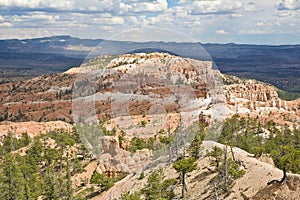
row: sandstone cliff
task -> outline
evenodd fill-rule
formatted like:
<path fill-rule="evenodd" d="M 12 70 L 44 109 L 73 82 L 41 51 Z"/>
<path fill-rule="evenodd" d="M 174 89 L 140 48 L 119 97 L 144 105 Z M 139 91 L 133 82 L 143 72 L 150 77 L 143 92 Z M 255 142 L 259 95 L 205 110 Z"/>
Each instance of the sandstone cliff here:
<path fill-rule="evenodd" d="M 95 72 L 90 80 L 94 85 L 91 91 L 87 90 L 79 94 L 87 97 L 94 92 L 98 95 L 99 100 L 95 102 L 95 112 L 98 118 L 107 117 L 113 114 L 124 112 L 124 109 L 115 110 L 122 107 L 116 104 L 121 102 L 116 100 L 113 93 L 121 92 L 129 94 L 132 101 L 128 103 L 129 107 L 127 111 L 128 115 L 139 116 L 150 114 L 175 114 L 182 110 L 198 117 L 201 111 L 207 120 L 218 115 L 232 115 L 236 113 L 243 115 L 249 115 L 257 116 L 263 120 L 273 118 L 276 122 L 290 124 L 299 123 L 299 100 L 289 102 L 279 99 L 275 87 L 252 80 L 243 80 L 233 77 L 221 75 L 218 71 L 212 69 L 212 63 L 208 61 L 198 61 L 191 59 L 174 56 L 164 53 L 141 54 L 125 55 L 117 57 L 106 56 L 93 59 L 79 68 L 71 69 L 63 74 L 48 75 L 14 83 L 2 84 L 0 91 L 0 120 L 17 122 L 26 121 L 49 121 L 62 120 L 69 123 L 74 123 L 72 104 L 75 98 L 74 93 L 74 84 L 87 82 L 91 71 Z M 222 107 L 222 112 L 214 112 L 210 105 L 218 103 L 226 102 L 226 108 Z M 144 79 L 139 80 L 140 73 L 144 73 Z M 185 101 L 189 101 L 188 105 Z"/>

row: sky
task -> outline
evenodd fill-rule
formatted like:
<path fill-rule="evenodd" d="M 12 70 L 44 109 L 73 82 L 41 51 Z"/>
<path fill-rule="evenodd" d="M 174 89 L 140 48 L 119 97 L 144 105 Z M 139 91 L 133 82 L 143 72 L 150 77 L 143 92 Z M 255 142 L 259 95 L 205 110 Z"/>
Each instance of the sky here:
<path fill-rule="evenodd" d="M 10 39 L 14 38 L 21 39 L 59 35 L 69 35 L 81 38 L 118 39 L 140 41 L 152 40 L 182 42 L 191 40 L 204 43 L 225 43 L 270 44 L 274 45 L 283 44 L 300 44 L 300 0 L 111 0 L 0 0 L 0 39 Z M 150 31 L 145 31 L 141 34 L 132 34 L 136 30 L 144 29 L 149 27 L 156 27 L 157 29 L 168 30 L 166 34 L 154 33 Z"/>

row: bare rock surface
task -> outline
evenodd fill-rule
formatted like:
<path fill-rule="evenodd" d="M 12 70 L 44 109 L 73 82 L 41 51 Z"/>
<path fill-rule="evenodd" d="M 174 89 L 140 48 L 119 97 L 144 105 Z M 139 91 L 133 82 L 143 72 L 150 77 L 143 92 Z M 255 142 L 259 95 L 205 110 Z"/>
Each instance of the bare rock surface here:
<path fill-rule="evenodd" d="M 288 180 L 280 185 L 267 185 L 268 182 L 275 179 L 279 179 L 283 176 L 282 171 L 276 168 L 272 165 L 261 161 L 255 158 L 250 154 L 238 148 L 233 148 L 236 159 L 243 161 L 245 167 L 244 169 L 246 173 L 243 177 L 237 179 L 231 189 L 232 193 L 225 199 L 256 199 L 254 200 L 263 199 L 299 199 L 300 191 L 300 175 L 288 174 Z M 189 199 L 198 200 L 210 198 L 213 193 L 213 187 L 211 180 L 217 173 L 211 170 L 214 168 L 210 165 L 212 158 L 206 157 L 204 158 L 200 158 L 197 162 L 197 168 L 195 171 L 191 172 L 187 179 L 187 185 L 188 191 L 185 199 Z M 145 184 L 150 171 L 148 169 L 144 172 L 146 177 L 140 181 L 139 174 L 133 175 L 129 175 L 116 184 L 111 188 L 100 195 L 93 198 L 99 200 L 112 200 L 115 198 L 119 198 L 122 193 L 128 191 L 132 192 L 137 191 L 143 188 Z M 164 171 L 167 178 L 175 178 L 178 176 L 172 166 L 165 166 Z M 204 141 L 204 151 L 211 150 L 213 146 L 217 146 L 223 149 L 225 146 L 216 142 L 208 141 Z M 180 186 L 177 186 L 176 193 L 179 198 L 180 195 Z"/>

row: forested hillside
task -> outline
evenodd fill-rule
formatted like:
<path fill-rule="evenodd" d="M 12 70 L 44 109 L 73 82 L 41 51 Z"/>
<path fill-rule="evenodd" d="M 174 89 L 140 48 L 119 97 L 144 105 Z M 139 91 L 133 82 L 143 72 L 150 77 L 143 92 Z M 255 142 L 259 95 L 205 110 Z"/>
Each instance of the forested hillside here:
<path fill-rule="evenodd" d="M 138 179 L 143 181 L 141 189 L 134 192 L 124 191 L 119 199 L 125 200 L 132 199 L 147 199 L 151 200 L 162 199 L 171 199 L 185 195 L 190 196 L 189 189 L 185 188 L 179 190 L 182 184 L 190 184 L 191 179 L 186 175 L 192 172 L 202 171 L 196 163 L 206 158 L 210 159 L 211 173 L 216 173 L 208 187 L 207 195 L 211 197 L 217 194 L 224 197 L 228 196 L 237 179 L 243 179 L 244 175 L 249 171 L 243 167 L 243 160 L 237 159 L 232 148 L 238 147 L 252 153 L 254 158 L 258 159 L 263 155 L 269 155 L 274 162 L 275 166 L 283 170 L 282 179 L 268 180 L 270 184 L 281 184 L 287 177 L 286 172 L 296 173 L 300 174 L 300 133 L 299 129 L 276 124 L 272 121 L 263 124 L 255 118 L 243 117 L 236 115 L 226 121 L 218 141 L 226 145 L 226 149 L 215 147 L 208 152 L 203 151 L 202 142 L 205 137 L 209 140 L 205 126 L 199 129 L 185 157 L 180 157 L 163 168 L 155 168 L 149 171 L 140 173 Z M 89 199 L 101 194 L 123 179 L 132 175 L 125 171 L 100 171 L 95 168 L 89 168 L 90 164 L 102 162 L 91 155 L 82 143 L 75 127 L 71 132 L 56 130 L 31 138 L 25 133 L 17 138 L 13 132 L 9 132 L 0 145 L 1 163 L 1 176 L 0 183 L 1 199 Z M 176 131 L 170 135 L 162 134 L 158 139 L 148 140 L 136 137 L 124 141 L 125 131 L 118 138 L 120 144 L 121 140 L 126 144 L 126 151 L 135 152 L 146 148 L 153 150 L 167 146 L 176 136 Z M 177 174 L 170 175 L 163 172 L 170 166 Z M 79 174 L 90 173 L 92 177 L 82 176 L 80 180 L 76 179 Z M 116 132 L 106 132 L 106 136 L 112 137 L 116 136 Z M 201 178 L 197 184 L 202 184 Z M 155 146 L 152 144 L 161 144 Z"/>

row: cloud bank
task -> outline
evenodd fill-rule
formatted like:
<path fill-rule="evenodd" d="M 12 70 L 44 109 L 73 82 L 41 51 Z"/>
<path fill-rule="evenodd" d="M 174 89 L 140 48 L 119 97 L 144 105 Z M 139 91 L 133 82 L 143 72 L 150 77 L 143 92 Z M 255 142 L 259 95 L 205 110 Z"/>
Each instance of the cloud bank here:
<path fill-rule="evenodd" d="M 296 27 L 300 26 L 299 18 L 300 0 L 282 0 L 278 2 L 271 0 L 262 1 L 258 0 L 112 0 L 25 0 L 0 0 L 0 38 L 26 38 L 55 35 L 70 35 L 85 38 L 108 38 L 125 30 L 133 28 L 138 28 L 151 26 L 171 29 L 183 33 L 197 41 L 204 42 L 217 42 L 224 43 L 228 42 L 247 43 L 266 43 L 277 44 L 280 38 L 281 43 L 300 43 L 299 37 L 294 37 L 300 32 Z M 165 38 L 171 41 L 172 38 Z"/>

